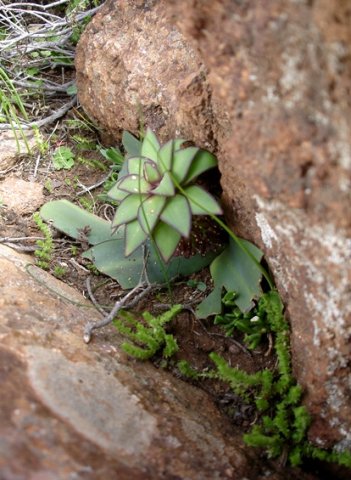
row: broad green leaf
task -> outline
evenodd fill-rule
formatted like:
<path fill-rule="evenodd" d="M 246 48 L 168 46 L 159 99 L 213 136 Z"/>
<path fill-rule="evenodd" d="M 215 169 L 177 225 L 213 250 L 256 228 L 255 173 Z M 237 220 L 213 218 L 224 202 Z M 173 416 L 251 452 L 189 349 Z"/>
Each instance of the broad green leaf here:
<path fill-rule="evenodd" d="M 185 193 L 186 191 L 187 198 L 189 202 L 192 214 L 197 215 L 206 215 L 208 214 L 219 215 L 223 213 L 221 208 L 215 199 L 210 194 L 200 187 L 195 185 L 184 188 Z"/>
<path fill-rule="evenodd" d="M 117 208 L 114 218 L 112 222 L 112 227 L 116 227 L 120 225 L 124 224 L 136 219 L 138 214 L 138 210 L 142 201 L 147 197 L 144 195 L 140 196 L 139 194 L 133 194 L 127 196 L 121 203 Z"/>
<path fill-rule="evenodd" d="M 224 288 L 229 292 L 236 292 L 237 296 L 235 302 L 242 312 L 248 312 L 254 305 L 253 300 L 259 298 L 262 293 L 260 285 L 262 274 L 260 270 L 247 253 L 236 243 L 230 238 L 230 243 L 226 248 L 212 263 L 210 269 L 214 284 L 214 291 L 197 307 L 197 314 L 199 318 L 205 318 L 210 315 L 221 313 L 221 299 L 222 289 Z M 241 245 L 259 262 L 261 261 L 263 254 L 256 246 L 246 240 L 240 239 Z"/>
<path fill-rule="evenodd" d="M 46 203 L 40 210 L 41 217 L 46 221 L 51 223 L 57 229 L 75 239 L 81 238 L 83 233 L 93 247 L 83 254 L 83 257 L 91 259 L 99 271 L 117 280 L 124 289 L 135 287 L 139 282 L 144 266 L 143 249 L 140 247 L 128 257 L 125 257 L 124 232 L 120 229 L 112 235 L 111 224 L 103 219 L 84 210 L 66 200 L 58 200 Z M 152 247 L 147 243 L 150 253 L 147 257 L 147 273 L 151 283 L 163 283 L 170 280 L 179 275 L 187 276 L 202 269 L 210 263 L 217 254 L 212 252 L 204 256 L 198 254 L 190 258 L 178 257 L 172 258 L 169 263 L 160 265 L 160 262 Z"/>
<path fill-rule="evenodd" d="M 109 239 L 121 238 L 121 232 L 112 234 L 111 224 L 105 220 L 81 208 L 66 200 L 57 200 L 46 203 L 40 210 L 40 215 L 46 222 L 50 223 L 58 230 L 75 239 L 82 238 L 83 234 L 90 244 L 94 245 Z"/>
<path fill-rule="evenodd" d="M 173 150 L 173 140 L 171 140 L 162 146 L 158 152 L 158 159 L 157 163 L 161 173 L 163 173 L 167 171 L 170 171 L 172 166 Z"/>
<path fill-rule="evenodd" d="M 141 145 L 142 145 L 141 141 L 137 139 L 137 138 L 127 131 L 124 131 L 122 135 L 122 143 L 124 148 L 129 155 L 134 156 L 139 156 L 141 153 Z"/>
<path fill-rule="evenodd" d="M 146 239 L 147 235 L 142 229 L 137 219 L 125 225 L 125 249 L 124 253 L 126 257 L 127 257 L 137 249 Z"/>
<path fill-rule="evenodd" d="M 120 180 L 119 180 L 117 184 L 117 188 L 123 191 L 130 193 L 134 193 L 147 194 L 152 188 L 150 184 L 143 178 L 133 174 L 134 175 L 127 175 Z"/>
<path fill-rule="evenodd" d="M 138 156 L 139 157 L 131 157 L 126 160 L 127 168 L 129 174 L 142 175 L 143 175 L 143 170 L 146 159 L 142 157 Z"/>
<path fill-rule="evenodd" d="M 215 156 L 209 152 L 205 150 L 199 150 L 191 164 L 184 183 L 187 184 L 193 181 L 201 174 L 207 170 L 217 166 L 217 160 Z"/>
<path fill-rule="evenodd" d="M 128 289 L 133 288 L 139 283 L 141 276 L 144 263 L 142 249 L 138 249 L 128 257 L 125 256 L 125 250 L 124 239 L 114 239 L 116 240 L 102 242 L 86 251 L 82 256 L 91 260 L 99 271 L 104 274 L 109 276 L 117 281 L 123 289 Z"/>
<path fill-rule="evenodd" d="M 116 201 L 120 202 L 123 201 L 126 197 L 130 195 L 130 193 L 125 191 L 120 190 L 118 186 L 118 183 L 117 183 L 107 192 L 107 196 L 113 200 Z"/>
<path fill-rule="evenodd" d="M 174 253 L 181 238 L 181 234 L 168 225 L 160 221 L 153 232 L 153 238 L 159 251 L 161 255 L 163 260 L 167 263 Z"/>
<path fill-rule="evenodd" d="M 160 149 L 160 145 L 156 136 L 153 131 L 149 128 L 147 128 L 146 134 L 143 140 L 141 150 L 141 154 L 142 156 L 152 160 L 157 163 L 158 157 L 158 150 Z"/>
<path fill-rule="evenodd" d="M 177 194 L 176 196 L 168 200 L 164 209 L 161 214 L 161 220 L 179 232 L 182 236 L 187 237 L 189 236 L 191 227 L 191 213 L 188 201 L 183 195 Z"/>
<path fill-rule="evenodd" d="M 192 162 L 195 156 L 199 150 L 197 147 L 190 147 L 175 151 L 173 157 L 172 172 L 179 183 L 183 181 L 186 176 L 188 172 Z"/>
<path fill-rule="evenodd" d="M 160 181 L 161 177 L 160 173 L 158 170 L 157 166 L 154 162 L 150 161 L 146 161 L 144 164 L 144 175 L 147 181 L 153 184 Z"/>
<path fill-rule="evenodd" d="M 215 287 L 212 291 L 198 306 L 196 310 L 196 316 L 201 319 L 206 318 L 212 315 L 215 315 L 222 312 L 222 287 Z"/>
<path fill-rule="evenodd" d="M 37 76 L 40 71 L 39 68 L 35 67 L 31 67 L 26 69 L 26 72 L 28 76 Z M 0 30 L 0 40 L 2 40 L 2 30 Z"/>
<path fill-rule="evenodd" d="M 83 254 L 83 257 L 91 260 L 99 271 L 118 281 L 122 288 L 127 289 L 133 288 L 139 283 L 144 267 L 143 249 L 140 247 L 128 257 L 124 257 L 124 244 L 123 239 L 115 239 L 115 240 L 103 242 L 93 247 Z M 164 263 L 160 264 L 160 260 L 155 252 L 154 248 L 147 241 L 146 246 L 148 250 L 146 269 L 149 281 L 154 284 L 161 284 L 170 281 L 176 277 L 181 276 L 188 276 L 206 267 L 213 259 L 218 254 L 212 251 L 204 256 L 197 254 L 189 258 L 181 257 L 175 257 L 171 258 L 168 264 Z"/>
<path fill-rule="evenodd" d="M 146 267 L 150 282 L 163 283 L 172 279 L 178 276 L 188 276 L 201 270 L 211 263 L 211 259 L 214 259 L 218 254 L 218 252 L 211 251 L 205 255 L 197 254 L 188 258 L 181 256 L 172 257 L 167 264 L 160 265 L 160 261 L 159 258 L 155 252 L 154 246 L 148 243 L 147 245 L 150 252 Z"/>
<path fill-rule="evenodd" d="M 144 201 L 140 206 L 138 212 L 138 221 L 145 233 L 149 236 L 152 232 L 156 224 L 159 220 L 160 214 L 166 202 L 166 198 L 161 196 L 151 196 Z"/>
<path fill-rule="evenodd" d="M 153 189 L 151 193 L 157 195 L 169 196 L 173 196 L 175 192 L 175 189 L 173 181 L 169 172 L 165 172 L 162 179 L 157 187 Z"/>

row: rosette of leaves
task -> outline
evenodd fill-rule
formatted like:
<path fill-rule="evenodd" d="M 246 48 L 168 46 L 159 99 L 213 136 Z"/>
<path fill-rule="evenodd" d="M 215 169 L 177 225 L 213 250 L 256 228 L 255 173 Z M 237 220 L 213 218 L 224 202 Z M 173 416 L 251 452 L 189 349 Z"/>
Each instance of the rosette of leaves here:
<path fill-rule="evenodd" d="M 116 184 L 111 189 L 107 194 L 111 199 L 120 202 L 115 214 L 112 224 L 113 229 L 124 228 L 125 256 L 132 254 L 147 238 L 151 238 L 165 262 L 169 261 L 176 249 L 182 236 L 188 239 L 191 229 L 192 215 L 217 215 L 222 213 L 221 208 L 215 199 L 203 188 L 194 184 L 199 175 L 217 165 L 216 159 L 210 152 L 192 146 L 181 148 L 185 141 L 181 139 L 171 140 L 161 146 L 154 133 L 148 129 L 142 142 L 132 141 Z"/>

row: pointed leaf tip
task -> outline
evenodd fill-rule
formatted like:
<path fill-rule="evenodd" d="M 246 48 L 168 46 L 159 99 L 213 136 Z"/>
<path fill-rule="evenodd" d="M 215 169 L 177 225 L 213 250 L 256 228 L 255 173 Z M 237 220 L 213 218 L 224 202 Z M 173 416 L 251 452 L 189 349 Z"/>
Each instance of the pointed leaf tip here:
<path fill-rule="evenodd" d="M 192 162 L 186 177 L 185 179 L 185 183 L 188 184 L 195 180 L 201 174 L 208 170 L 217 166 L 217 160 L 215 156 L 209 152 L 205 150 L 199 150 L 196 155 Z"/>
<path fill-rule="evenodd" d="M 127 257 L 133 253 L 139 246 L 143 244 L 147 237 L 147 235 L 141 227 L 138 220 L 134 220 L 126 225 L 125 230 L 125 256 Z"/>
<path fill-rule="evenodd" d="M 157 163 L 158 157 L 158 152 L 160 148 L 160 145 L 156 136 L 154 132 L 148 127 L 144 138 L 142 144 L 141 150 L 141 154 L 142 156 L 150 159 Z"/>
<path fill-rule="evenodd" d="M 129 155 L 135 156 L 139 156 L 141 152 L 141 145 L 142 145 L 141 141 L 136 138 L 136 137 L 127 131 L 124 131 L 122 135 L 122 143 L 124 147 L 124 148 Z"/>
<path fill-rule="evenodd" d="M 144 232 L 149 236 L 151 235 L 153 230 L 159 219 L 162 210 L 166 202 L 166 198 L 161 196 L 150 196 L 139 206 L 138 213 L 138 220 Z"/>
<path fill-rule="evenodd" d="M 149 160 L 146 160 L 144 164 L 144 175 L 147 181 L 153 184 L 160 181 L 161 177 L 161 176 L 156 163 Z"/>
<path fill-rule="evenodd" d="M 120 204 L 117 208 L 114 218 L 112 222 L 112 227 L 116 227 L 129 222 L 136 219 L 138 214 L 138 210 L 142 202 L 147 197 L 144 195 L 140 196 L 139 194 L 133 194 L 126 197 Z"/>
<path fill-rule="evenodd" d="M 183 237 L 189 237 L 191 226 L 191 213 L 189 204 L 186 198 L 182 194 L 177 194 L 176 196 L 168 200 L 164 209 L 161 214 L 161 220 L 179 232 Z"/>
<path fill-rule="evenodd" d="M 223 213 L 221 208 L 217 201 L 206 191 L 202 188 L 196 185 L 192 185 L 184 189 L 187 195 L 191 210 L 193 215 L 206 215 L 210 214 L 215 215 L 220 215 Z"/>
<path fill-rule="evenodd" d="M 175 187 L 173 181 L 169 172 L 165 172 L 162 179 L 161 180 L 157 187 L 153 189 L 151 193 L 157 195 L 161 195 L 169 197 L 172 197 L 175 193 Z"/>
<path fill-rule="evenodd" d="M 170 171 L 172 166 L 173 152 L 173 140 L 171 140 L 162 146 L 158 152 L 158 161 L 157 163 L 160 171 L 163 173 L 167 171 Z"/>
<path fill-rule="evenodd" d="M 173 157 L 172 172 L 175 176 L 178 182 L 182 182 L 186 176 L 188 172 L 194 158 L 199 150 L 197 147 L 190 147 L 175 151 Z"/>
<path fill-rule="evenodd" d="M 143 178 L 137 175 L 133 174 L 134 175 L 125 175 L 122 179 L 118 181 L 117 186 L 118 189 L 132 194 L 146 194 L 151 190 L 152 186 Z"/>
<path fill-rule="evenodd" d="M 181 238 L 181 234 L 168 225 L 162 222 L 159 222 L 154 231 L 153 237 L 157 247 L 160 253 L 163 260 L 167 263 L 170 259 L 174 253 L 176 249 Z"/>

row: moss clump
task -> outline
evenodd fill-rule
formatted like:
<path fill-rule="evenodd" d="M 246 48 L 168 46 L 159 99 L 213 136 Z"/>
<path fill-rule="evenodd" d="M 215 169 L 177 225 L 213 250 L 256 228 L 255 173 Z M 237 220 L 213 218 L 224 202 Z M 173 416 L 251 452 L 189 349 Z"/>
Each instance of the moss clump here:
<path fill-rule="evenodd" d="M 218 378 L 229 383 L 234 392 L 239 395 L 245 400 L 254 399 L 257 408 L 262 414 L 258 423 L 254 425 L 250 432 L 244 435 L 244 440 L 248 446 L 264 448 L 269 457 L 277 457 L 287 452 L 289 461 L 292 466 L 300 465 L 306 457 L 337 463 L 344 466 L 351 467 L 351 452 L 343 452 L 327 451 L 314 446 L 307 441 L 307 433 L 311 420 L 310 416 L 305 406 L 301 405 L 302 389 L 296 382 L 292 374 L 290 349 L 289 344 L 289 326 L 283 315 L 283 305 L 277 292 L 273 290 L 261 296 L 256 311 L 264 323 L 266 332 L 274 336 L 274 347 L 278 362 L 275 375 L 267 369 L 253 374 L 248 374 L 238 369 L 230 367 L 225 360 L 214 353 L 209 355 L 216 365 Z M 251 335 L 249 328 L 246 333 Z"/>
<path fill-rule="evenodd" d="M 168 359 L 178 351 L 178 345 L 173 335 L 165 333 L 165 325 L 171 321 L 183 308 L 181 305 L 176 305 L 161 315 L 156 317 L 147 312 L 143 314 L 144 323 L 128 312 L 124 311 L 120 312 L 120 317 L 113 322 L 120 333 L 127 337 L 132 343 L 122 343 L 122 349 L 128 354 L 140 360 L 146 360 L 154 356 L 158 351 L 162 350 L 162 355 Z"/>
<path fill-rule="evenodd" d="M 244 440 L 247 445 L 264 449 L 270 458 L 286 455 L 292 467 L 300 465 L 304 458 L 313 458 L 351 467 L 351 453 L 322 450 L 308 442 L 307 433 L 311 418 L 305 406 L 301 405 L 301 401 L 303 392 L 301 386 L 297 384 L 292 374 L 289 340 L 289 326 L 283 315 L 283 305 L 277 292 L 273 290 L 261 296 L 255 311 L 265 323 L 265 332 L 274 336 L 274 347 L 277 358 L 276 372 L 265 369 L 250 375 L 241 369 L 230 367 L 226 361 L 213 351 L 210 356 L 217 369 L 207 372 L 197 372 L 184 359 L 176 364 L 182 375 L 193 380 L 204 378 L 217 378 L 228 383 L 235 394 L 240 396 L 245 402 L 254 402 L 260 415 L 258 422 L 244 436 Z M 182 305 L 176 305 L 162 315 L 155 317 L 147 312 L 143 314 L 143 321 L 139 321 L 134 315 L 122 311 L 119 318 L 113 322 L 118 330 L 129 339 L 132 343 L 123 343 L 122 347 L 125 352 L 137 359 L 147 360 L 160 351 L 167 360 L 178 351 L 178 346 L 173 336 L 166 333 L 165 327 L 182 309 Z M 248 329 L 247 334 L 252 334 Z"/>
<path fill-rule="evenodd" d="M 44 240 L 37 240 L 36 244 L 38 248 L 35 250 L 34 254 L 36 258 L 36 265 L 43 269 L 48 270 L 51 262 L 53 250 L 53 238 L 49 226 L 45 224 L 41 218 L 38 212 L 33 215 L 33 219 L 39 229 L 44 236 Z"/>

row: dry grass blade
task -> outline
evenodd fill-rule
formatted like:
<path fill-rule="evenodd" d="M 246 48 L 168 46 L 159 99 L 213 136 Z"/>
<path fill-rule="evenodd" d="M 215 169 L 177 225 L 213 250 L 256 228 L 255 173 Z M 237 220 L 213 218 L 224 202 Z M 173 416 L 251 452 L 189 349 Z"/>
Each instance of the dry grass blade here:
<path fill-rule="evenodd" d="M 66 113 L 76 102 L 74 95 L 74 67 L 73 62 L 77 40 L 89 20 L 99 9 L 104 2 L 99 0 L 78 0 L 40 1 L 36 2 L 0 0 L 0 70 L 4 73 L 0 77 L 0 96 L 3 100 L 0 110 L 0 130 L 21 130 L 35 126 L 43 126 L 53 122 Z"/>

